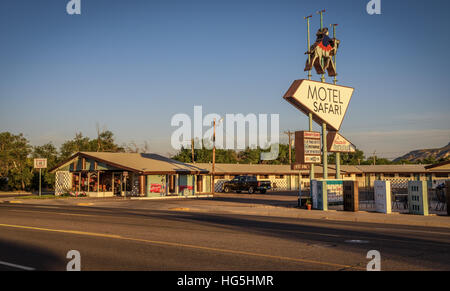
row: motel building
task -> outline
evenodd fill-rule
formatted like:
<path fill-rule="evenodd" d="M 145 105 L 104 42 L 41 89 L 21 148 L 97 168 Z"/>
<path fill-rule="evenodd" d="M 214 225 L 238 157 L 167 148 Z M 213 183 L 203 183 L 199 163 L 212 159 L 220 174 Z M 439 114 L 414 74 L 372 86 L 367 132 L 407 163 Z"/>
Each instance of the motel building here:
<path fill-rule="evenodd" d="M 116 196 L 135 197 L 192 196 L 212 193 L 211 185 L 212 177 L 212 163 L 183 163 L 155 154 L 129 153 L 79 152 L 51 170 L 56 174 L 55 194 L 60 195 L 68 193 L 75 195 L 85 195 L 91 197 L 112 197 Z M 357 180 L 359 187 L 368 189 L 373 188 L 374 180 L 389 180 L 393 186 L 402 188 L 406 187 L 408 181 L 421 180 L 429 182 L 429 188 L 441 182 L 450 178 L 450 160 L 449 162 L 433 165 L 341 165 L 341 180 Z M 271 180 L 272 191 L 297 191 L 300 185 L 303 190 L 309 189 L 310 183 L 309 171 L 291 170 L 290 165 L 240 164 L 216 164 L 214 174 L 214 192 L 221 192 L 224 182 L 232 179 L 237 175 L 254 175 L 260 180 Z M 324 179 L 322 166 L 315 166 L 315 179 Z M 328 179 L 335 179 L 335 165 L 330 165 L 328 171 Z"/>
<path fill-rule="evenodd" d="M 190 196 L 196 193 L 207 193 L 211 192 L 207 177 L 207 171 L 196 166 L 180 162 L 155 154 L 125 153 L 85 152 L 79 152 L 50 171 L 56 173 L 55 194 L 60 195 L 67 193 L 92 197 L 112 197 L 116 196 L 137 197 L 156 197 L 170 195 Z"/>

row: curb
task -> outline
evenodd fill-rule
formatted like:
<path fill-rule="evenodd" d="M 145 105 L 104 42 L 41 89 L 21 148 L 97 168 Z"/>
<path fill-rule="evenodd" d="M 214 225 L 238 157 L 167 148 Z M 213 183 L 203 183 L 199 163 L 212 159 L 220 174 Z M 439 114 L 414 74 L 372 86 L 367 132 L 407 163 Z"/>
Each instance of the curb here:
<path fill-rule="evenodd" d="M 171 196 L 153 197 L 133 197 L 129 199 L 131 200 L 160 200 L 179 199 L 187 199 L 206 198 L 213 198 L 213 195 L 196 195 L 192 196 Z"/>

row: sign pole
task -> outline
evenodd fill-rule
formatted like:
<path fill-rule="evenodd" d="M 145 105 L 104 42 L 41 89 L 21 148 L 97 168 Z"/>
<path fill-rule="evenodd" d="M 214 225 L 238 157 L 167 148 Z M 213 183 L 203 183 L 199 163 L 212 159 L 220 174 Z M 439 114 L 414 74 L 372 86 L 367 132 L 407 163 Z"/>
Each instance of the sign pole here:
<path fill-rule="evenodd" d="M 322 123 L 322 127 L 323 155 L 323 179 L 327 179 L 328 177 L 328 167 L 327 154 L 326 135 L 327 137 L 326 123 L 324 122 Z M 323 13 L 327 10 L 323 10 L 319 11 L 316 13 L 320 14 L 320 29 L 323 29 Z M 325 83 L 325 76 L 323 73 L 321 77 L 321 82 Z M 324 65 L 323 62 L 323 58 L 322 61 L 322 66 Z"/>
<path fill-rule="evenodd" d="M 39 170 L 39 197 L 41 197 L 41 167 Z"/>
<path fill-rule="evenodd" d="M 336 179 L 341 179 L 340 162 L 340 152 L 336 152 L 335 154 L 336 158 Z M 333 32 L 333 38 L 336 39 L 336 26 L 339 24 L 332 24 Z M 336 62 L 336 53 L 333 57 L 336 71 L 337 71 Z M 335 75 L 333 81 L 334 85 L 338 84 L 337 83 L 337 79 Z"/>
<path fill-rule="evenodd" d="M 34 161 L 34 169 L 39 169 L 39 197 L 41 197 L 42 191 L 42 171 L 43 167 L 44 169 L 47 168 L 47 159 L 45 158 L 35 158 Z"/>
<path fill-rule="evenodd" d="M 310 60 L 311 56 L 309 52 L 311 46 L 310 43 L 310 18 L 313 16 L 311 15 L 304 18 L 307 20 L 307 39 L 308 59 L 308 63 L 310 63 Z M 314 170 L 315 165 L 313 164 L 311 164 L 310 173 L 310 184 L 311 186 L 311 182 L 315 177 L 315 168 Z M 313 132 L 313 124 L 312 126 L 313 121 L 313 117 L 311 111 L 308 115 L 309 119 L 309 131 Z M 308 80 L 311 80 L 312 75 L 310 69 L 308 72 Z"/>

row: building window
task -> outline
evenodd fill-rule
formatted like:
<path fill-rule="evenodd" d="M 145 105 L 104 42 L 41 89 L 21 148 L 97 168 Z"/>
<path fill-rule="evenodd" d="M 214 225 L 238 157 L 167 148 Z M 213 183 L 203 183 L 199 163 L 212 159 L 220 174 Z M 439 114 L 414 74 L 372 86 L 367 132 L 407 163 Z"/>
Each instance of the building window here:
<path fill-rule="evenodd" d="M 363 174 L 356 174 L 356 177 L 363 177 Z"/>
<path fill-rule="evenodd" d="M 384 174 L 384 177 L 387 178 L 394 178 L 395 176 L 395 174 Z"/>
<path fill-rule="evenodd" d="M 269 179 L 269 175 L 259 175 L 259 178 L 262 179 Z"/>
<path fill-rule="evenodd" d="M 225 179 L 225 176 L 223 175 L 215 175 L 215 179 Z"/>
<path fill-rule="evenodd" d="M 286 177 L 283 175 L 276 175 L 275 178 L 278 179 L 283 179 Z"/>

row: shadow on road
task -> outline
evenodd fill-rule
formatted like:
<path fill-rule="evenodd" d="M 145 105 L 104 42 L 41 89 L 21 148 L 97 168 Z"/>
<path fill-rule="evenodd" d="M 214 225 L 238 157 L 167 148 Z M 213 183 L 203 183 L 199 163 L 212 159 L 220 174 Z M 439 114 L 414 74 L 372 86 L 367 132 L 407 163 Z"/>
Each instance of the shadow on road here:
<path fill-rule="evenodd" d="M 394 259 L 420 267 L 427 267 L 442 270 L 450 270 L 450 255 L 447 251 L 450 247 L 450 230 L 446 229 L 408 226 L 399 226 L 379 224 L 329 221 L 322 221 L 303 219 L 297 223 L 287 222 L 293 219 L 258 217 L 238 215 L 226 215 L 183 212 L 176 215 L 172 212 L 157 210 L 149 210 L 140 213 L 132 212 L 125 214 L 148 218 L 158 218 L 183 222 L 190 222 L 207 227 L 219 227 L 226 231 L 227 230 L 272 237 L 306 243 L 313 247 L 326 245 L 330 247 L 365 255 L 371 249 L 379 250 L 385 258 Z M 379 227 L 389 228 L 400 231 L 396 234 L 370 231 Z M 359 240 L 368 241 L 368 244 L 349 244 L 348 240 Z M 431 230 L 443 233 L 424 236 L 423 232 Z"/>
<path fill-rule="evenodd" d="M 57 256 L 47 250 L 33 246 L 11 241 L 0 240 L 0 271 L 31 271 L 60 270 L 62 271 L 67 263 L 62 256 Z M 12 264 L 18 266 L 9 266 L 6 264 Z"/>

